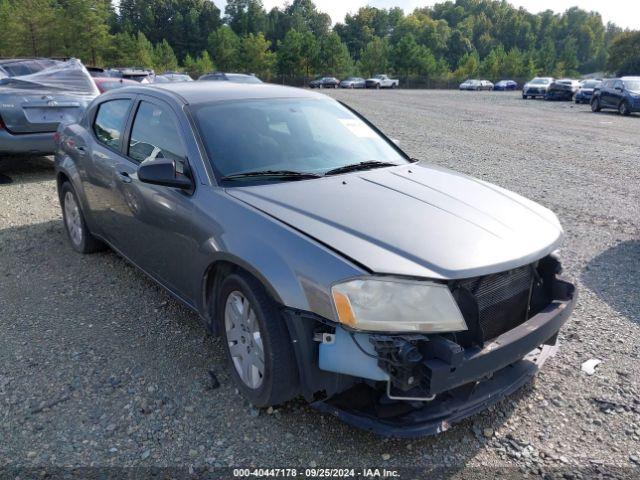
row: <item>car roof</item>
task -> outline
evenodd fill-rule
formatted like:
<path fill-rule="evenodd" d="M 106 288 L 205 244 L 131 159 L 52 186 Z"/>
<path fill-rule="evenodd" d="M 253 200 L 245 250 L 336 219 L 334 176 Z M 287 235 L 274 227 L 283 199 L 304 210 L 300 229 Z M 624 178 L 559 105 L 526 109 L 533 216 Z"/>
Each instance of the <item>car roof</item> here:
<path fill-rule="evenodd" d="M 193 105 L 217 101 L 276 98 L 308 98 L 312 99 L 327 98 L 325 95 L 298 88 L 265 83 L 256 84 L 225 82 L 179 82 L 177 83 L 153 84 L 139 87 L 135 86 L 118 89 L 119 93 L 127 92 L 144 93 L 156 92 L 167 94 L 179 99 L 184 103 Z"/>

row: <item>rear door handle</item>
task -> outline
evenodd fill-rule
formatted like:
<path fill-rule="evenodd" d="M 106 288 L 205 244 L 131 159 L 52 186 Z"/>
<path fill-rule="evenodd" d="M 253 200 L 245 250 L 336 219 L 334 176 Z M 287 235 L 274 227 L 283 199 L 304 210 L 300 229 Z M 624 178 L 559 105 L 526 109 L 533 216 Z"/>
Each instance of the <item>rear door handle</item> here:
<path fill-rule="evenodd" d="M 117 174 L 120 180 L 125 183 L 130 183 L 132 182 L 132 178 L 130 176 L 127 172 L 118 172 Z"/>

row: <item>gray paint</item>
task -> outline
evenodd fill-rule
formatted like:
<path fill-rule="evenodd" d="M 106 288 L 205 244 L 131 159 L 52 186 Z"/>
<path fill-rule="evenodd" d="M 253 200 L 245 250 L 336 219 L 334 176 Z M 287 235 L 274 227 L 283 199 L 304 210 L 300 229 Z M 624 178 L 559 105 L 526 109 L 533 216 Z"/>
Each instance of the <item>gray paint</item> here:
<path fill-rule="evenodd" d="M 61 130 L 62 144 L 56 155 L 56 170 L 72 179 L 91 230 L 206 318 L 209 314 L 202 290 L 210 267 L 221 260 L 236 263 L 256 275 L 281 304 L 334 319 L 330 290 L 332 284 L 353 277 L 374 273 L 443 279 L 478 275 L 515 267 L 540 258 L 558 247 L 563 232 L 556 218 L 549 210 L 514 194 L 475 179 L 423 163 L 296 182 L 223 189 L 216 182 L 188 114 L 187 104 L 243 98 L 310 97 L 331 100 L 321 95 L 298 89 L 268 85 L 233 84 L 228 82 L 197 82 L 146 87 L 130 87 L 107 93 L 95 101 L 80 124 L 67 125 Z M 141 183 L 136 176 L 137 165 L 121 153 L 102 146 L 95 139 L 90 128 L 97 103 L 116 98 L 161 102 L 173 109 L 178 120 L 196 185 L 192 195 L 176 189 Z M 132 181 L 124 184 L 117 174 L 122 171 L 128 172 Z"/>

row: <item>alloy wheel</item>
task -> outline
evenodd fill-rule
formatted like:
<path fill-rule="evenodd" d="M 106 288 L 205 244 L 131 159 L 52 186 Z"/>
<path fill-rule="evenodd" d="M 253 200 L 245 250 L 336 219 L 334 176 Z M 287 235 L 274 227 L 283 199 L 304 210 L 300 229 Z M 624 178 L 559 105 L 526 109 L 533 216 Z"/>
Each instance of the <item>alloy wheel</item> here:
<path fill-rule="evenodd" d="M 77 246 L 81 245 L 83 238 L 83 234 L 82 221 L 80 211 L 74 196 L 72 192 L 68 190 L 65 195 L 64 200 L 64 210 L 65 214 L 64 216 L 66 227 L 72 242 Z"/>
<path fill-rule="evenodd" d="M 226 337 L 229 350 L 236 372 L 245 385 L 253 390 L 260 387 L 264 379 L 265 371 L 265 357 L 262 336 L 255 311 L 250 302 L 240 291 L 234 291 L 227 297 L 224 314 Z"/>

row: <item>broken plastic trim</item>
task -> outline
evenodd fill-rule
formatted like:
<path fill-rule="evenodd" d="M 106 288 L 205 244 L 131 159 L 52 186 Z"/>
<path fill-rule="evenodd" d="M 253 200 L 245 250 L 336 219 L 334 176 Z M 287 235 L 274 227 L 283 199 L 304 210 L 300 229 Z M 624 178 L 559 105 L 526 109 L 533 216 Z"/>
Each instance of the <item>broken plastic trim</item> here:
<path fill-rule="evenodd" d="M 431 370 L 428 391 L 437 397 L 429 403 L 412 401 L 396 402 L 392 405 L 383 403 L 386 393 L 370 387 L 366 402 L 362 395 L 350 398 L 348 390 L 328 400 L 314 402 L 312 406 L 320 410 L 334 415 L 352 425 L 384 436 L 405 437 L 416 437 L 435 434 L 446 430 L 453 424 L 488 407 L 514 392 L 532 378 L 547 358 L 556 352 L 555 344 L 558 331 L 567 320 L 574 307 L 577 297 L 574 285 L 558 280 L 554 286 L 556 301 L 518 327 L 505 333 L 480 350 L 466 352 L 464 361 L 452 371 L 449 364 L 443 361 L 426 360 Z M 398 409 L 399 414 L 387 415 L 380 414 L 382 407 L 388 410 Z"/>
<path fill-rule="evenodd" d="M 355 409 L 336 406 L 329 401 L 317 401 L 310 405 L 322 412 L 331 414 L 356 427 L 382 436 L 402 438 L 413 438 L 437 434 L 446 431 L 453 425 L 476 413 L 484 410 L 512 394 L 532 379 L 545 361 L 556 353 L 558 347 L 546 345 L 536 349 L 520 361 L 497 372 L 490 378 L 474 384 L 470 396 L 463 393 L 453 395 L 443 394 L 421 408 L 413 408 L 407 413 L 390 418 L 385 418 Z"/>

